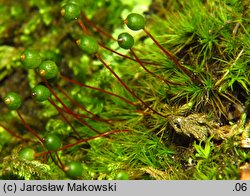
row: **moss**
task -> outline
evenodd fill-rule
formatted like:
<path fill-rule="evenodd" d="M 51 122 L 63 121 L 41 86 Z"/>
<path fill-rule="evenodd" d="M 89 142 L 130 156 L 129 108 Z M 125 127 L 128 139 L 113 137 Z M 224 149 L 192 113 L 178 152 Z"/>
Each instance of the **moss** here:
<path fill-rule="evenodd" d="M 105 1 L 101 0 L 90 2 L 74 0 L 66 0 L 59 3 L 55 1 L 10 1 L 3 3 L 0 8 L 2 14 L 0 32 L 0 98 L 12 91 L 19 93 L 24 101 L 18 113 L 10 110 L 0 101 L 0 150 L 0 179 L 67 179 L 64 169 L 69 162 L 76 162 L 82 165 L 83 171 L 79 179 L 116 179 L 120 172 L 124 172 L 130 179 L 155 179 L 159 180 L 194 179 L 240 179 L 240 168 L 250 161 L 250 156 L 248 140 L 250 136 L 249 126 L 249 75 L 249 1 L 225 1 L 219 0 L 205 1 L 197 0 L 190 2 L 184 0 L 172 1 L 154 0 L 151 5 L 145 4 L 148 8 L 144 15 L 147 21 L 144 30 L 132 32 L 122 23 L 127 14 L 136 10 L 129 1 L 124 4 L 120 1 Z M 26 70 L 22 65 L 19 57 L 26 48 L 38 51 L 43 59 L 56 62 L 60 71 L 57 78 L 46 80 L 39 77 L 36 70 Z M 97 53 L 92 55 L 84 54 L 75 43 L 82 35 L 91 34 L 98 42 L 100 47 Z M 65 22 L 59 11 L 67 3 L 77 4 L 83 12 L 79 20 Z M 48 134 L 59 134 L 63 147 L 55 152 L 45 151 L 43 138 Z M 39 103 L 32 99 L 32 89 L 39 84 L 44 85 L 53 93 L 47 102 Z M 131 33 L 135 41 L 132 50 L 122 50 L 114 39 L 124 31 Z M 35 160 L 29 161 L 18 159 L 18 152 L 25 146 L 37 151 Z"/>

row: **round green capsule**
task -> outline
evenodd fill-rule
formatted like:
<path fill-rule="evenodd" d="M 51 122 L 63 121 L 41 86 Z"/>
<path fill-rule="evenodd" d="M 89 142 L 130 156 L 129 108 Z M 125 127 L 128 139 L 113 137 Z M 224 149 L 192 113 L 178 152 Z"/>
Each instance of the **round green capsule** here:
<path fill-rule="evenodd" d="M 83 171 L 83 168 L 81 163 L 79 162 L 72 162 L 68 164 L 67 164 L 64 169 L 67 176 L 70 178 L 74 179 L 81 176 Z"/>
<path fill-rule="evenodd" d="M 61 147 L 62 143 L 61 139 L 57 136 L 59 135 L 54 134 L 50 134 L 46 136 L 44 140 L 44 144 L 47 149 L 52 151 L 56 151 L 57 150 Z"/>
<path fill-rule="evenodd" d="M 116 176 L 116 180 L 129 180 L 129 178 L 128 173 L 124 171 L 120 171 Z"/>
<path fill-rule="evenodd" d="M 35 99 L 37 101 L 42 102 L 48 100 L 48 98 L 49 98 L 51 94 L 48 88 L 42 85 L 38 85 L 34 87 L 32 91 L 32 95 Z"/>
<path fill-rule="evenodd" d="M 7 94 L 4 99 L 4 102 L 10 110 L 14 110 L 18 109 L 21 105 L 21 99 L 20 95 L 14 92 L 11 92 Z"/>
<path fill-rule="evenodd" d="M 98 43 L 95 38 L 91 36 L 86 35 L 84 36 L 83 36 L 78 40 L 76 42 L 78 46 L 82 49 L 82 51 L 88 54 L 94 54 L 98 52 L 98 47 L 99 49 Z"/>
<path fill-rule="evenodd" d="M 42 60 L 42 58 L 39 53 L 40 52 L 38 52 L 34 50 L 26 50 L 21 54 L 20 59 L 23 65 L 26 69 L 33 69 L 37 67 L 41 64 Z"/>
<path fill-rule="evenodd" d="M 59 72 L 58 68 L 55 62 L 50 60 L 46 60 L 48 61 L 43 61 L 39 67 L 38 70 L 39 74 L 43 77 L 47 79 L 51 79 L 57 76 Z"/>
<path fill-rule="evenodd" d="M 61 11 L 61 15 L 64 17 L 66 21 L 74 20 L 78 18 L 80 14 L 80 9 L 78 5 L 71 3 L 67 3 L 69 4 L 64 5 Z"/>
<path fill-rule="evenodd" d="M 30 161 L 34 160 L 35 156 L 35 151 L 31 148 L 27 148 L 29 147 L 25 148 L 24 148 L 20 150 L 18 154 L 20 158 L 24 160 L 28 160 Z"/>
<path fill-rule="evenodd" d="M 144 28 L 145 24 L 145 18 L 141 15 L 136 13 L 132 13 L 128 15 L 124 22 L 128 27 L 129 28 L 132 30 L 136 31 Z"/>
<path fill-rule="evenodd" d="M 133 47 L 134 43 L 134 38 L 128 33 L 121 33 L 118 37 L 118 43 L 121 48 L 126 49 L 131 49 Z"/>

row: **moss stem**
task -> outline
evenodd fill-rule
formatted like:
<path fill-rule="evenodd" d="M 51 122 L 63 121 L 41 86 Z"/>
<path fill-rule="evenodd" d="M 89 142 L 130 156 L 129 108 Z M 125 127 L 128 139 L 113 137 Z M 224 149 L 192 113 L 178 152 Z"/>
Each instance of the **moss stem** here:
<path fill-rule="evenodd" d="M 150 109 L 154 113 L 160 116 L 165 117 L 165 116 L 161 114 L 149 106 L 140 98 L 125 84 L 117 74 L 113 71 L 111 67 L 106 64 L 104 60 L 103 60 L 99 54 L 96 54 L 96 56 L 103 65 L 109 70 L 120 83 L 130 94 L 143 104 L 146 108 Z"/>
<path fill-rule="evenodd" d="M 162 51 L 166 56 L 167 56 L 174 62 L 178 69 L 188 76 L 195 84 L 202 84 L 201 80 L 190 71 L 187 69 L 182 65 L 180 63 L 175 57 L 160 44 L 144 27 L 143 29 L 144 31 L 154 42 Z"/>

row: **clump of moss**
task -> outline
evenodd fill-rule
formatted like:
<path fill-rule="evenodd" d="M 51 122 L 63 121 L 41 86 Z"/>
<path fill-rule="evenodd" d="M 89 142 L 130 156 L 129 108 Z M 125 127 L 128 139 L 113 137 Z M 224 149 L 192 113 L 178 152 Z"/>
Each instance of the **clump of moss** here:
<path fill-rule="evenodd" d="M 250 147 L 244 142 L 250 137 L 249 128 L 249 59 L 249 1 L 223 1 L 219 0 L 205 1 L 196 0 L 191 2 L 182 0 L 165 2 L 160 0 L 157 5 L 153 2 L 144 16 L 147 24 L 135 32 L 130 31 L 122 23 L 126 12 L 134 12 L 133 8 L 118 1 L 106 1 L 100 0 L 90 3 L 74 0 L 65 0 L 60 4 L 45 0 L 38 3 L 31 0 L 5 4 L 0 7 L 6 14 L 0 38 L 0 51 L 8 51 L 11 55 L 0 55 L 3 62 L 0 66 L 1 98 L 11 91 L 16 91 L 22 96 L 23 104 L 18 112 L 10 111 L 1 103 L 0 116 L 0 137 L 5 139 L 1 140 L 0 173 L 2 179 L 67 179 L 63 163 L 77 163 L 83 170 L 79 179 L 115 179 L 122 173 L 126 179 L 240 179 L 240 165 L 249 162 L 249 152 L 243 147 Z M 36 70 L 26 70 L 22 67 L 19 57 L 25 48 L 38 51 L 42 60 L 53 62 L 58 65 L 59 71 L 54 78 L 47 80 L 37 77 Z M 60 135 L 60 145 L 52 152 L 44 150 L 42 138 L 38 143 L 31 134 L 28 127 L 36 131 L 38 138 L 53 134 Z M 91 34 L 100 48 L 89 54 L 83 53 L 75 43 L 81 36 Z M 69 3 L 82 10 L 87 10 L 76 20 L 64 21 L 59 11 Z M 41 83 L 54 93 L 42 103 L 32 100 L 32 89 Z M 28 146 L 36 149 L 38 160 L 23 160 L 18 158 L 20 142 L 24 148 Z M 124 52 L 114 38 L 127 30 L 133 36 L 134 44 L 129 45 Z M 12 15 L 19 13 L 24 17 L 18 17 L 22 25 L 14 33 L 9 33 L 17 25 L 7 14 L 10 9 Z M 21 123 L 18 117 L 22 116 L 25 123 Z"/>

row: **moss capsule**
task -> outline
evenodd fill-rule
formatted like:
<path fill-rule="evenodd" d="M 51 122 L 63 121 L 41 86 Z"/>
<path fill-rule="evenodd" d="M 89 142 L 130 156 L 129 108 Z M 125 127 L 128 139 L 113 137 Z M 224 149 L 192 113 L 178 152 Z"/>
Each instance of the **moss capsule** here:
<path fill-rule="evenodd" d="M 87 35 L 83 36 L 78 40 L 76 42 L 78 46 L 82 49 L 82 51 L 88 54 L 94 54 L 98 52 L 98 48 L 99 48 L 98 44 L 94 37 L 90 36 L 85 36 Z"/>
<path fill-rule="evenodd" d="M 14 92 L 11 92 L 7 94 L 4 99 L 4 102 L 10 110 L 14 110 L 18 109 L 21 105 L 21 99 L 20 95 Z"/>
<path fill-rule="evenodd" d="M 55 62 L 54 61 L 46 60 L 48 61 L 43 61 L 39 67 L 38 70 L 39 74 L 43 77 L 47 79 L 51 79 L 57 76 L 59 72 L 58 68 Z"/>
<path fill-rule="evenodd" d="M 42 85 L 38 85 L 34 87 L 32 91 L 32 95 L 35 99 L 36 100 L 40 102 L 42 102 L 46 100 L 48 100 L 48 98 L 49 98 L 51 94 L 48 88 Z"/>
<path fill-rule="evenodd" d="M 79 162 L 72 162 L 66 165 L 64 170 L 65 170 L 66 175 L 70 178 L 74 179 L 81 176 L 83 171 L 83 168 L 81 163 Z"/>
<path fill-rule="evenodd" d="M 119 172 L 116 176 L 116 180 L 129 180 L 129 177 L 127 172 L 123 171 Z"/>
<path fill-rule="evenodd" d="M 50 134 L 46 136 L 44 140 L 45 140 L 44 144 L 47 149 L 50 150 L 54 151 L 58 150 L 61 146 L 62 144 L 61 139 L 57 136 L 59 135 L 54 134 Z"/>
<path fill-rule="evenodd" d="M 26 69 L 33 69 L 37 67 L 41 64 L 42 60 L 42 58 L 39 53 L 40 52 L 38 52 L 34 50 L 26 50 L 21 54 L 20 58 L 23 65 Z"/>
<path fill-rule="evenodd" d="M 121 48 L 126 49 L 131 49 L 133 47 L 134 43 L 134 38 L 128 33 L 121 33 L 118 37 L 118 43 Z"/>
<path fill-rule="evenodd" d="M 29 147 L 25 148 L 24 148 L 20 150 L 18 154 L 20 158 L 24 160 L 28 160 L 30 161 L 34 160 L 35 156 L 35 151 L 31 148 L 27 148 Z"/>
<path fill-rule="evenodd" d="M 136 31 L 144 28 L 145 24 L 145 18 L 141 15 L 136 13 L 132 13 L 128 15 L 124 22 L 128 27 L 129 28 L 132 30 Z"/>
<path fill-rule="evenodd" d="M 61 11 L 61 15 L 64 17 L 66 21 L 74 20 L 78 18 L 80 14 L 80 9 L 78 5 L 71 3 L 67 3 L 69 4 L 64 5 Z"/>

